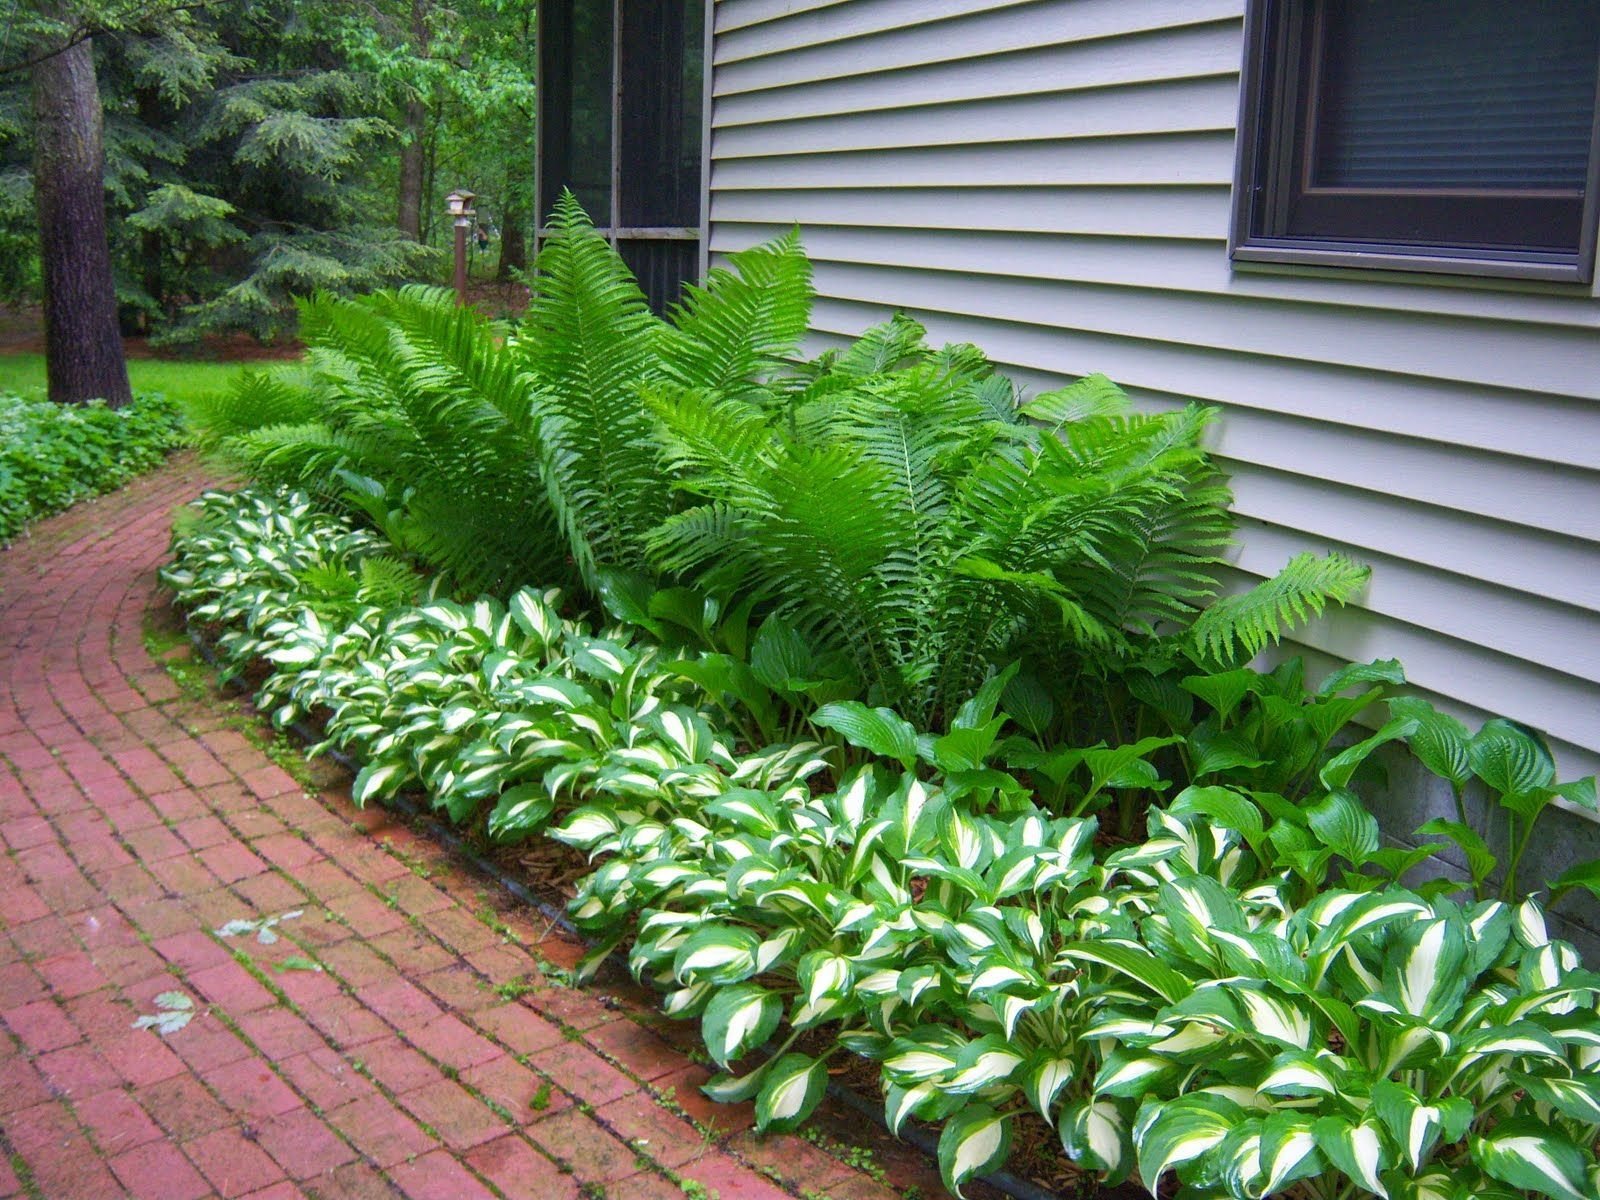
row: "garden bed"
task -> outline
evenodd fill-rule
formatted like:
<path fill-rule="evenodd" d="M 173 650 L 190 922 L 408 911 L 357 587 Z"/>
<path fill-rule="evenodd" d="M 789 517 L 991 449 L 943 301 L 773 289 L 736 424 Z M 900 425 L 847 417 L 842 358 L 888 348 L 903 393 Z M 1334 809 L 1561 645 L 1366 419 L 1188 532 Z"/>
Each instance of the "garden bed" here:
<path fill-rule="evenodd" d="M 625 269 L 567 198 L 540 266 L 541 291 L 513 341 L 438 296 L 414 292 L 308 305 L 303 326 L 318 368 L 304 387 L 252 382 L 212 413 L 207 438 L 265 478 L 313 484 L 320 494 L 208 497 L 165 577 L 232 663 L 271 662 L 261 701 L 280 725 L 325 712 L 323 741 L 355 759 L 354 800 L 365 805 L 414 787 L 443 821 L 504 843 L 547 836 L 585 856 L 567 914 L 602 953 L 622 949 L 671 1017 L 695 1020 L 719 1074 L 704 1089 L 716 1099 L 752 1100 L 761 1129 L 794 1129 L 818 1106 L 844 1051 L 876 1063 L 890 1128 L 939 1125 L 938 1163 L 950 1187 L 1040 1154 L 1052 1127 L 1075 1170 L 1242 1200 L 1454 1195 L 1592 1200 L 1600 1092 L 1586 1082 L 1600 1048 L 1599 980 L 1549 931 L 1517 868 L 1542 812 L 1558 799 L 1595 808 L 1594 780 L 1561 782 L 1538 735 L 1499 719 L 1474 732 L 1407 692 L 1398 662 L 1352 664 L 1315 683 L 1294 660 L 1264 672 L 1245 664 L 1292 623 L 1356 593 L 1366 572 L 1344 559 L 1302 556 L 1250 592 L 1218 598 L 1228 495 L 1199 445 L 1207 413 L 1135 414 L 1111 382 L 1094 376 L 1016 408 L 1016 390 L 972 347 L 928 348 L 918 325 L 899 316 L 818 360 L 794 360 L 809 300 L 808 269 L 793 237 L 738 255 L 665 324 L 649 314 Z M 1378 784 L 1375 751 L 1403 745 L 1459 799 L 1475 788 L 1512 833 L 1503 870 L 1463 804 L 1417 848 L 1386 847 L 1362 794 Z M 1404 887 L 1401 877 L 1449 843 L 1467 854 L 1473 878 Z M 1553 882 L 1551 899 L 1600 886 L 1590 866 Z"/>

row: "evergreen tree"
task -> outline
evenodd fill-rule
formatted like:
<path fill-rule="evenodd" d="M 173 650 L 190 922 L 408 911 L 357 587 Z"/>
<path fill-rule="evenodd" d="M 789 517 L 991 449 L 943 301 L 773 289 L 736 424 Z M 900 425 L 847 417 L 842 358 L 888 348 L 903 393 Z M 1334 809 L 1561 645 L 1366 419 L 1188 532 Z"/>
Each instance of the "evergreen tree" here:
<path fill-rule="evenodd" d="M 462 184 L 479 193 L 486 222 L 505 228 L 504 266 L 520 266 L 532 215 L 532 0 L 464 0 L 449 7 L 432 0 L 72 0 L 72 12 L 51 14 L 31 5 L 12 29 L 12 62 L 0 47 L 0 299 L 25 299 L 39 290 L 34 160 L 38 142 L 27 86 L 32 63 L 16 49 L 93 36 L 92 53 L 104 115 L 105 176 L 117 303 L 122 329 L 176 342 L 235 329 L 275 337 L 293 320 L 292 297 L 318 290 L 352 292 L 443 273 L 443 256 L 424 247 L 431 236 L 448 233 L 437 215 L 445 191 Z M 403 206 L 409 212 L 402 230 L 391 215 Z"/>

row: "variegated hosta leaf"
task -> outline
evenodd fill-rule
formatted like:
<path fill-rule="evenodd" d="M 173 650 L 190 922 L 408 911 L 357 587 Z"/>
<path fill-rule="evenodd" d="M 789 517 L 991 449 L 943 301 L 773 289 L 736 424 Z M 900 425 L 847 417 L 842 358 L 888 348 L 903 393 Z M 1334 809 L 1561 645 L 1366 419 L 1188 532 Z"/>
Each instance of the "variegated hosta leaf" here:
<path fill-rule="evenodd" d="M 826 1061 L 797 1053 L 790 1053 L 775 1061 L 767 1072 L 756 1099 L 755 1112 L 758 1130 L 783 1132 L 795 1128 L 813 1111 L 825 1092 L 827 1081 Z"/>
<path fill-rule="evenodd" d="M 1267 1072 L 1256 1085 L 1257 1091 L 1268 1096 L 1301 1097 L 1319 1095 L 1333 1097 L 1341 1094 L 1347 1067 L 1338 1057 L 1328 1052 L 1287 1051 L 1274 1058 Z"/>
<path fill-rule="evenodd" d="M 1481 1197 L 1461 1182 L 1456 1172 L 1432 1170 L 1413 1179 L 1397 1181 L 1395 1200 L 1503 1200 L 1499 1196 Z"/>
<path fill-rule="evenodd" d="M 1260 1189 L 1261 1194 L 1269 1196 L 1278 1192 L 1289 1183 L 1318 1174 L 1323 1166 L 1310 1120 L 1291 1112 L 1278 1112 L 1263 1121 L 1259 1153 L 1260 1169 L 1264 1180 Z"/>
<path fill-rule="evenodd" d="M 1321 895 L 1300 914 L 1300 918 L 1313 933 L 1309 957 L 1313 965 L 1312 980 L 1318 982 L 1332 960 L 1355 940 L 1395 922 L 1409 922 L 1430 912 L 1428 906 L 1408 893 L 1385 891 L 1367 893 L 1337 892 Z"/>
<path fill-rule="evenodd" d="M 723 925 L 709 925 L 696 930 L 677 951 L 674 962 L 674 975 L 681 982 L 700 980 L 721 984 L 740 982 L 755 971 L 760 942 L 756 935 L 742 928 Z"/>
<path fill-rule="evenodd" d="M 1312 1129 L 1317 1146 L 1333 1165 L 1359 1186 L 1378 1196 L 1388 1200 L 1389 1194 L 1380 1177 L 1395 1165 L 1397 1157 L 1383 1128 L 1371 1117 L 1358 1122 L 1336 1115 L 1328 1115 L 1316 1121 Z"/>
<path fill-rule="evenodd" d="M 370 763 L 359 772 L 351 790 L 352 799 L 359 806 L 363 807 L 370 801 L 386 798 L 394 794 L 412 777 L 404 763 L 393 761 Z"/>
<path fill-rule="evenodd" d="M 1593 1075 L 1565 1078 L 1517 1073 L 1510 1075 L 1534 1100 L 1549 1106 L 1562 1114 L 1587 1125 L 1600 1126 L 1600 1079 Z"/>
<path fill-rule="evenodd" d="M 573 811 L 562 825 L 549 831 L 549 836 L 580 849 L 591 850 L 605 839 L 613 836 L 620 830 L 620 823 L 613 812 L 596 807 L 586 807 Z"/>
<path fill-rule="evenodd" d="M 1059 1129 L 1063 1147 L 1070 1160 L 1086 1170 L 1103 1172 L 1113 1181 L 1124 1177 L 1132 1167 L 1133 1159 L 1128 1123 L 1122 1108 L 1114 1101 L 1106 1099 L 1083 1099 L 1066 1104 L 1060 1114 Z"/>
<path fill-rule="evenodd" d="M 1374 1087 L 1372 1111 L 1389 1133 L 1412 1172 L 1420 1171 L 1441 1141 L 1448 1146 L 1464 1135 L 1474 1116 L 1474 1111 L 1470 1102 L 1460 1097 L 1444 1098 L 1428 1104 L 1409 1088 L 1385 1079 Z"/>
<path fill-rule="evenodd" d="M 1096 1096 L 1139 1098 L 1151 1093 L 1160 1083 L 1178 1075 L 1180 1066 L 1171 1060 L 1146 1052 L 1119 1048 L 1111 1051 L 1106 1057 L 1095 1079 L 1094 1090 Z"/>
<path fill-rule="evenodd" d="M 1192 992 L 1193 986 L 1186 977 L 1142 948 L 1108 941 L 1073 943 L 1062 948 L 1061 953 L 1069 959 L 1102 964 L 1137 982 L 1170 1003 L 1176 1003 Z"/>
<path fill-rule="evenodd" d="M 510 841 L 530 835 L 542 829 L 554 809 L 554 802 L 546 795 L 541 783 L 528 783 L 509 788 L 502 792 L 488 819 L 488 832 L 492 838 L 502 841 Z"/>
<path fill-rule="evenodd" d="M 1311 1045 L 1313 1030 L 1312 1015 L 1306 1002 L 1301 997 L 1289 997 L 1259 985 L 1231 985 L 1228 990 L 1237 1002 L 1245 1026 L 1255 1034 L 1290 1049 L 1307 1049 Z"/>
<path fill-rule="evenodd" d="M 717 1103 L 742 1103 L 756 1097 L 776 1063 L 774 1059 L 741 1077 L 728 1074 L 717 1074 L 701 1086 L 701 1091 Z"/>
<path fill-rule="evenodd" d="M 797 968 L 797 977 L 807 1003 L 817 1006 L 825 997 L 843 995 L 852 976 L 852 964 L 849 958 L 824 950 L 811 953 L 802 957 Z"/>
<path fill-rule="evenodd" d="M 907 1118 L 917 1115 L 920 1108 L 939 1093 L 936 1085 L 932 1082 L 922 1082 L 907 1088 L 893 1082 L 886 1084 L 885 1122 L 891 1134 L 899 1138 L 901 1128 Z"/>
<path fill-rule="evenodd" d="M 943 1025 L 923 1025 L 915 1028 L 910 1033 L 895 1040 L 883 1062 L 884 1069 L 893 1081 L 909 1087 L 921 1083 L 942 1078 L 954 1066 L 967 1043 L 955 1030 Z"/>
<path fill-rule="evenodd" d="M 1470 954 L 1464 922 L 1447 916 L 1419 922 L 1399 929 L 1385 954 L 1383 998 L 1400 1012 L 1437 1027 L 1446 1023 L 1459 1007 L 1468 982 L 1465 968 Z"/>
<path fill-rule="evenodd" d="M 1140 1178 L 1153 1195 L 1157 1194 L 1161 1176 L 1169 1170 L 1200 1157 L 1220 1143 L 1243 1118 L 1243 1110 L 1225 1098 L 1213 1095 L 1191 1095 L 1165 1103 L 1149 1102 L 1141 1111 L 1133 1132 Z"/>
<path fill-rule="evenodd" d="M 1505 1055 L 1526 1059 L 1562 1060 L 1566 1056 L 1563 1047 L 1549 1032 L 1530 1022 L 1524 1021 L 1502 1026 L 1494 1026 L 1476 1031 L 1461 1038 L 1455 1048 L 1465 1064 L 1478 1057 L 1489 1055 Z"/>
<path fill-rule="evenodd" d="M 946 1121 L 938 1143 L 938 1160 L 945 1185 L 957 1196 L 961 1196 L 961 1186 L 973 1178 L 996 1169 L 1004 1163 L 1010 1148 L 1010 1133 L 1006 1118 L 987 1105 L 969 1104 Z"/>
<path fill-rule="evenodd" d="M 1594 1200 L 1595 1164 L 1589 1153 L 1547 1126 L 1529 1120 L 1512 1120 L 1504 1123 L 1485 1135 L 1471 1137 L 1469 1145 L 1472 1160 L 1494 1179 L 1557 1200 Z"/>
<path fill-rule="evenodd" d="M 783 1000 L 778 994 L 756 984 L 742 984 L 718 990 L 709 1002 L 702 1019 L 702 1039 L 715 1062 L 724 1067 L 765 1043 L 776 1029 L 783 1012 Z"/>
<path fill-rule="evenodd" d="M 1246 926 L 1242 909 L 1236 897 L 1213 878 L 1195 875 L 1160 884 L 1160 911 L 1167 919 L 1183 950 L 1200 962 L 1209 961 L 1214 952 L 1213 934 L 1217 932 L 1236 934 L 1245 932 Z"/>
<path fill-rule="evenodd" d="M 1024 1055 L 998 1036 L 987 1036 L 973 1041 L 962 1050 L 953 1068 L 943 1079 L 941 1086 L 953 1094 L 971 1094 L 1008 1079 L 1024 1060 Z"/>
<path fill-rule="evenodd" d="M 1060 1092 L 1076 1078 L 1078 1069 L 1074 1059 L 1051 1048 L 1046 1048 L 1035 1052 L 1024 1067 L 1021 1076 L 1021 1085 L 1024 1093 L 1037 1112 L 1053 1125 L 1055 1103 Z"/>

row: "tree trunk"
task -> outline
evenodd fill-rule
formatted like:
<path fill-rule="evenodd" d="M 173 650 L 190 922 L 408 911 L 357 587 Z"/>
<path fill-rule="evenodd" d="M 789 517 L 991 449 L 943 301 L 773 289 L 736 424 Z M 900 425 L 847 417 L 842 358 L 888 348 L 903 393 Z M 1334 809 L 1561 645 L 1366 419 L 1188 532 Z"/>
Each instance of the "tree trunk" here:
<path fill-rule="evenodd" d="M 121 342 L 106 225 L 102 116 L 91 43 L 85 40 L 36 64 L 32 77 L 36 143 L 34 173 L 40 236 L 41 269 L 49 399 L 61 403 L 82 403 L 97 397 L 118 408 L 132 399 Z"/>
<path fill-rule="evenodd" d="M 402 234 L 415 241 L 423 241 L 424 152 L 427 110 L 421 97 L 414 94 L 405 101 L 403 112 L 403 142 L 400 152 L 398 194 L 398 228 Z M 424 56 L 428 53 L 430 39 L 426 16 L 426 0 L 411 0 L 411 33 L 414 54 Z"/>
<path fill-rule="evenodd" d="M 400 151 L 398 227 L 402 234 L 416 241 L 422 241 L 422 209 L 424 186 L 424 152 L 426 109 L 420 99 L 406 101 L 404 112 L 404 142 Z"/>
<path fill-rule="evenodd" d="M 526 211 L 519 197 L 515 196 L 509 180 L 506 193 L 508 198 L 502 216 L 500 253 L 497 271 L 497 279 L 502 282 L 511 281 L 513 271 L 527 271 L 527 253 L 524 226 L 526 219 Z"/>

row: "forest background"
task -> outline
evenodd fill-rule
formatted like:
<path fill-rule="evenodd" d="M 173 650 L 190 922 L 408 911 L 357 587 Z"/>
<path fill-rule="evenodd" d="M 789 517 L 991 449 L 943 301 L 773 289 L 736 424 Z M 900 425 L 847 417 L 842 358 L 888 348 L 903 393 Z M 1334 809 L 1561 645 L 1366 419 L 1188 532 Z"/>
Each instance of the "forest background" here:
<path fill-rule="evenodd" d="M 444 194 L 463 185 L 478 193 L 478 272 L 508 279 L 525 266 L 533 228 L 534 0 L 32 0 L 22 0 L 0 19 L 0 303 L 29 304 L 41 295 L 41 248 L 53 236 L 70 240 L 87 232 L 75 221 L 47 220 L 38 189 L 51 187 L 52 154 L 40 154 L 40 131 L 51 125 L 40 105 L 70 104 L 73 90 L 103 110 L 106 222 L 120 331 L 172 345 L 240 331 L 271 340 L 292 328 L 291 297 L 325 289 L 351 292 L 406 280 L 447 278 Z"/>

